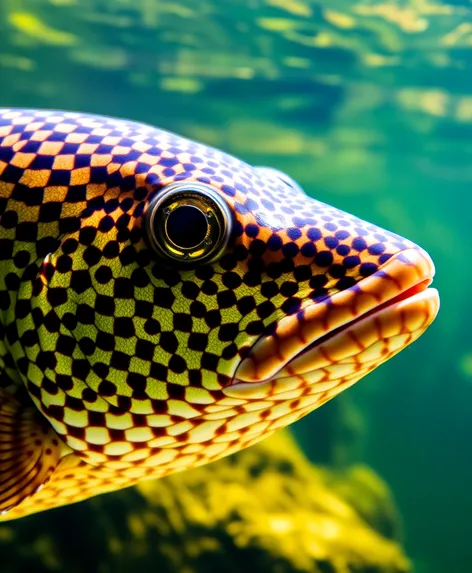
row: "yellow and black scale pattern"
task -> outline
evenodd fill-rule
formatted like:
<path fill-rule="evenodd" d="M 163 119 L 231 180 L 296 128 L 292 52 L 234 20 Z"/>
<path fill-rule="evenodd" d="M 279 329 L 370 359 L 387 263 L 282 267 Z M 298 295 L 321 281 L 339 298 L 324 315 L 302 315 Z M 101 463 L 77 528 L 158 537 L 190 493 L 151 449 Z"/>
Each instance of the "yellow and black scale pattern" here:
<path fill-rule="evenodd" d="M 27 414 L 36 442 L 22 463 L 27 466 L 34 450 L 41 461 L 35 470 L 51 479 L 39 493 L 35 477 L 25 495 L 4 492 L 4 518 L 11 518 L 128 485 L 136 481 L 205 463 L 241 449 L 309 412 L 341 390 L 343 385 L 326 392 L 313 391 L 313 384 L 300 381 L 284 396 L 256 395 L 250 399 L 228 393 L 238 367 L 261 336 L 275 336 L 285 316 L 302 322 L 306 306 L 327 302 L 333 294 L 353 287 L 372 275 L 396 253 L 415 247 L 411 242 L 306 196 L 291 180 L 263 168 L 255 168 L 225 153 L 153 127 L 122 120 L 59 111 L 0 110 L 0 403 L 6 403 L 11 425 Z M 233 217 L 230 244 L 217 260 L 187 268 L 164 259 L 150 245 L 143 220 L 151 199 L 175 182 L 199 182 L 213 187 L 229 206 Z"/>

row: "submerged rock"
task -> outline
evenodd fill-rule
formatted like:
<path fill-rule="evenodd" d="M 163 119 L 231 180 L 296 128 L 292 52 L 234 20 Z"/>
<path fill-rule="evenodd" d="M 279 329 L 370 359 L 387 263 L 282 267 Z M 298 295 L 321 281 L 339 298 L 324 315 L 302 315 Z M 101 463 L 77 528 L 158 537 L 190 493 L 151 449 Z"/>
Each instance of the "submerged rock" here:
<path fill-rule="evenodd" d="M 135 488 L 97 497 L 82 503 L 6 523 L 0 526 L 0 550 L 2 557 L 2 571 L 13 573 L 66 571 L 72 573 L 87 571 L 101 573 L 149 572 L 170 573 L 251 573 L 408 573 L 410 566 L 398 543 L 386 536 L 396 531 L 397 518 L 388 490 L 370 470 L 356 468 L 342 476 L 318 468 L 308 462 L 288 432 L 280 432 L 271 438 L 236 455 L 203 467 L 155 481 L 144 482 Z"/>

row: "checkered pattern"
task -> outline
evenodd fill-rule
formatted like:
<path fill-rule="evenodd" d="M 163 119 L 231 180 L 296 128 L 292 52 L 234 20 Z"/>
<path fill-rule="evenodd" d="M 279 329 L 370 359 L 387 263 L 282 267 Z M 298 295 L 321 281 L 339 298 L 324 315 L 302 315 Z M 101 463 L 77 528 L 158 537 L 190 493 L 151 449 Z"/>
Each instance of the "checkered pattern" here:
<path fill-rule="evenodd" d="M 50 484 L 32 505 L 12 511 L 13 516 L 81 498 L 137 480 L 204 463 L 240 449 L 310 411 L 331 397 L 311 392 L 309 384 L 300 384 L 298 392 L 285 400 L 270 399 L 262 393 L 254 399 L 229 397 L 226 392 L 238 367 L 261 336 L 277 335 L 282 317 L 302 317 L 306 307 L 323 302 L 372 275 L 397 252 L 413 246 L 409 242 L 309 197 L 284 177 L 248 165 L 224 153 L 155 128 L 126 121 L 62 112 L 19 110 L 0 111 L 0 369 L 4 370 L 3 387 L 14 394 L 23 384 L 36 405 L 73 453 L 62 460 Z M 230 205 L 234 218 L 230 246 L 216 262 L 183 270 L 160 258 L 149 246 L 143 221 L 149 201 L 166 186 L 177 181 L 201 182 L 213 186 Z"/>

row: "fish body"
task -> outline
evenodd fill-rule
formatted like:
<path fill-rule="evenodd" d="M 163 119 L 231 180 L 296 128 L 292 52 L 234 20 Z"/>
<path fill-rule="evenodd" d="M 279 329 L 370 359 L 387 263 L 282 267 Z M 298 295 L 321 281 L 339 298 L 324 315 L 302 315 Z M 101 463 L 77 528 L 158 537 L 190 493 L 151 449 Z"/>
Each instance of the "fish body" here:
<path fill-rule="evenodd" d="M 309 413 L 348 387 L 419 337 L 434 319 L 439 305 L 437 290 L 429 288 L 435 269 L 427 253 L 412 242 L 307 196 L 292 179 L 273 169 L 254 167 L 220 151 L 154 127 L 118 119 L 58 111 L 0 109 L 0 511 L 3 519 L 12 519 L 209 462 L 242 449 Z"/>

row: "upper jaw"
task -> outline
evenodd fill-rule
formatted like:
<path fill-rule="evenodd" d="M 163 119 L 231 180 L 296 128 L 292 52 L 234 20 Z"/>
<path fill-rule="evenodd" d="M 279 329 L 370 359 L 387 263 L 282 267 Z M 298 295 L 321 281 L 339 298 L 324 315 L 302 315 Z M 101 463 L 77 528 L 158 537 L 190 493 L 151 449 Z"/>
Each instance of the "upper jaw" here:
<path fill-rule="evenodd" d="M 260 337 L 238 367 L 234 376 L 232 386 L 247 383 L 255 383 L 298 375 L 316 369 L 321 354 L 315 350 L 323 350 L 331 337 L 330 347 L 345 347 L 347 342 L 338 336 L 344 332 L 352 332 L 352 327 L 359 324 L 358 330 L 371 317 L 398 317 L 407 307 L 417 312 L 419 303 L 425 319 L 420 323 L 407 322 L 400 327 L 412 334 L 410 342 L 419 336 L 435 318 L 439 305 L 437 290 L 427 288 L 432 281 L 435 271 L 433 262 L 427 253 L 418 247 L 397 252 L 376 272 L 350 288 L 336 293 L 320 302 L 310 304 L 295 315 L 287 316 L 280 320 L 274 332 Z M 377 340 L 385 335 L 378 333 Z M 387 357 L 376 364 L 386 361 Z"/>

